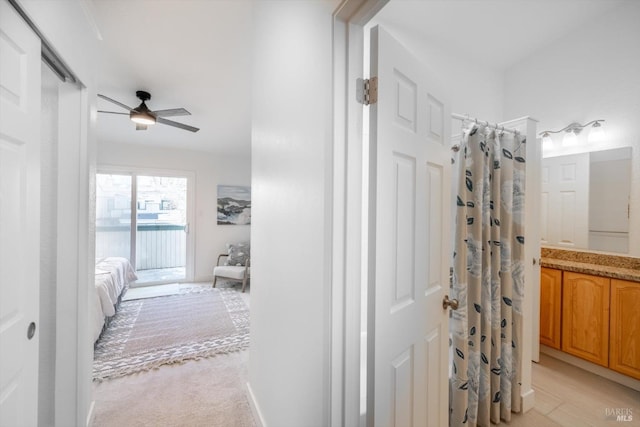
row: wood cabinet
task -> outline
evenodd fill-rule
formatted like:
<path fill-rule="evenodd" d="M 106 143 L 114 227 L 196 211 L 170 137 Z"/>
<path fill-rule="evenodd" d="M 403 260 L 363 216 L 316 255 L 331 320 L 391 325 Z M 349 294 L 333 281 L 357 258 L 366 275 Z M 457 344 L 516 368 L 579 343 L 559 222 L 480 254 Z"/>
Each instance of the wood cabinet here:
<path fill-rule="evenodd" d="M 609 368 L 640 380 L 640 284 L 611 278 L 610 348 Z"/>
<path fill-rule="evenodd" d="M 556 349 L 561 349 L 561 328 L 562 306 L 562 271 L 543 267 L 541 269 L 540 294 L 540 343 Z"/>
<path fill-rule="evenodd" d="M 609 314 L 610 292 L 610 279 L 606 278 L 570 272 L 564 272 L 562 288 L 562 350 L 568 353 L 600 365 L 607 367 L 609 363 Z"/>

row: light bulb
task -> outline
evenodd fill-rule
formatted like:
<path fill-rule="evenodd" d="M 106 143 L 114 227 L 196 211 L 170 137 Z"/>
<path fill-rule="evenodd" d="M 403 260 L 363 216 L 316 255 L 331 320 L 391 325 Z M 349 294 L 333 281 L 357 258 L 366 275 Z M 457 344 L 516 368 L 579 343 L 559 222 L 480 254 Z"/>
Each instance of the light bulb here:
<path fill-rule="evenodd" d="M 604 141 L 606 136 L 604 130 L 599 122 L 595 122 L 597 123 L 594 123 L 588 137 L 588 142 L 591 143 L 598 143 Z"/>
<path fill-rule="evenodd" d="M 566 133 L 563 139 L 563 141 L 562 145 L 565 147 L 569 147 L 577 145 L 577 136 L 573 130 L 571 130 Z"/>
<path fill-rule="evenodd" d="M 151 125 L 155 124 L 155 120 L 146 116 L 138 115 L 137 116 L 133 116 L 131 117 L 131 121 L 132 121 L 139 124 L 147 125 Z"/>

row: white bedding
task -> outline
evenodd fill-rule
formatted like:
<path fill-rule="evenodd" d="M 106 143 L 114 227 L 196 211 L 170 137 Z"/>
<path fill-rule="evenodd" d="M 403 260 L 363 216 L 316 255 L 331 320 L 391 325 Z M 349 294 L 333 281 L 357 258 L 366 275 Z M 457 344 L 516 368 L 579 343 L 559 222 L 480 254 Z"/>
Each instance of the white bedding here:
<path fill-rule="evenodd" d="M 95 269 L 95 284 L 96 288 L 94 304 L 94 343 L 98 338 L 104 325 L 106 317 L 114 316 L 116 305 L 122 292 L 127 286 L 131 282 L 137 279 L 136 273 L 128 259 L 120 257 L 107 257 L 97 261 Z"/>

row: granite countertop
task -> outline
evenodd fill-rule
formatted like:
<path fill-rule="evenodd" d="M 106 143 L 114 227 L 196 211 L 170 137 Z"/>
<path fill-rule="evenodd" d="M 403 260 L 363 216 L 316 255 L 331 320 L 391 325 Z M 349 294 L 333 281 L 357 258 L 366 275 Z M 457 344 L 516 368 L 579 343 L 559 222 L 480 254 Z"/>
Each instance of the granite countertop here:
<path fill-rule="evenodd" d="M 611 278 L 631 281 L 640 282 L 640 258 L 629 257 L 618 255 L 575 250 L 570 250 L 542 247 L 541 256 L 542 254 L 540 265 L 544 267 Z"/>
<path fill-rule="evenodd" d="M 633 269 L 587 263 L 572 261 L 552 259 L 542 257 L 540 265 L 543 267 L 552 268 L 561 270 L 606 277 L 637 282 L 640 282 L 640 271 Z"/>

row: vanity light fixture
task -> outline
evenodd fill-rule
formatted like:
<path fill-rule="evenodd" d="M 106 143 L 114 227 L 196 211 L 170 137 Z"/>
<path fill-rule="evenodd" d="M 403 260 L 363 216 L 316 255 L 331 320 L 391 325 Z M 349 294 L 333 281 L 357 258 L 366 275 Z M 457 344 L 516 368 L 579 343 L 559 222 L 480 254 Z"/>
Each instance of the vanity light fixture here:
<path fill-rule="evenodd" d="M 604 138 L 604 131 L 600 123 L 606 121 L 603 119 L 597 119 L 589 122 L 583 125 L 576 122 L 572 123 L 564 128 L 556 131 L 549 130 L 541 132 L 543 148 L 544 150 L 553 146 L 553 141 L 550 134 L 565 132 L 565 135 L 563 139 L 562 146 L 575 146 L 577 143 L 577 136 L 585 127 L 592 126 L 589 134 L 588 141 L 590 143 L 602 141 Z"/>

